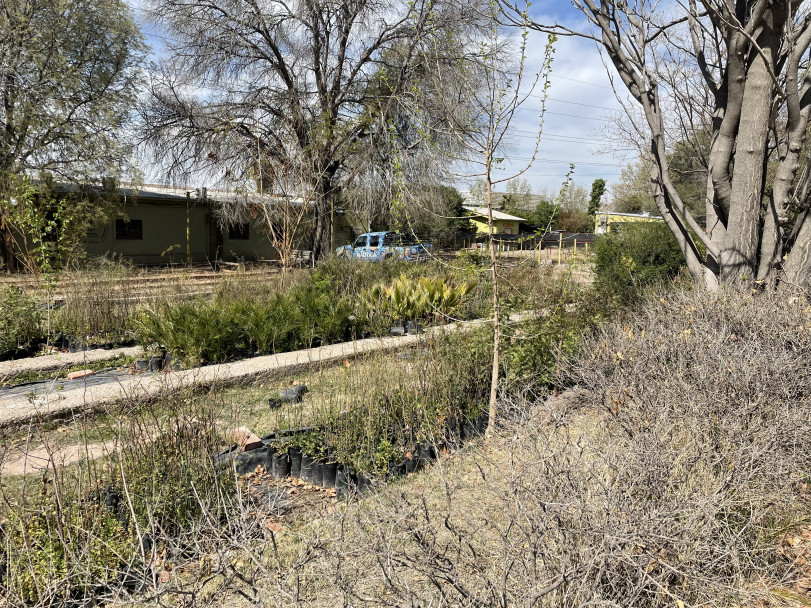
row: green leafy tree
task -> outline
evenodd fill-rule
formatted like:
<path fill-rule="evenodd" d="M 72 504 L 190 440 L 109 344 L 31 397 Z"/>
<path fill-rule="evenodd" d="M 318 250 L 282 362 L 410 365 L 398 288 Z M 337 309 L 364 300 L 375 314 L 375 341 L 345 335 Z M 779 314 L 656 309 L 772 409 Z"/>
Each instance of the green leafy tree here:
<path fill-rule="evenodd" d="M 23 208 L 31 203 L 31 178 L 40 180 L 49 175 L 59 182 L 82 183 L 120 175 L 131 150 L 122 131 L 127 125 L 135 100 L 137 74 L 146 52 L 142 36 L 127 4 L 120 0 L 4 0 L 0 7 L 0 234 L 0 261 L 10 272 L 16 268 L 15 256 L 26 227 L 15 224 L 21 218 L 33 219 L 40 211 Z M 54 214 L 42 211 L 46 223 L 54 221 Z M 39 224 L 40 229 L 51 232 L 56 226 Z M 89 208 L 91 218 L 96 212 Z"/>
<path fill-rule="evenodd" d="M 636 162 L 626 165 L 622 170 L 619 181 L 612 188 L 612 210 L 623 213 L 656 213 L 657 209 L 650 177 L 651 164 L 640 158 Z"/>
<path fill-rule="evenodd" d="M 601 205 L 601 200 L 606 190 L 606 183 L 604 179 L 598 178 L 593 183 L 589 200 L 588 213 L 593 216 L 597 213 Z"/>

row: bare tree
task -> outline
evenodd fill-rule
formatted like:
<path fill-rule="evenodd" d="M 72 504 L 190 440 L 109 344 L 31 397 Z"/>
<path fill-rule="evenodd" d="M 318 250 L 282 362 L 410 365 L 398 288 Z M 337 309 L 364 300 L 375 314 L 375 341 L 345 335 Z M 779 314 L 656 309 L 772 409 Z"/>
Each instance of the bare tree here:
<path fill-rule="evenodd" d="M 426 137 L 454 140 L 457 145 L 438 150 L 445 155 L 436 159 L 455 178 L 475 179 L 477 184 L 483 183 L 483 193 L 487 208 L 488 226 L 488 242 L 493 290 L 494 328 L 494 346 L 489 403 L 488 436 L 495 432 L 501 353 L 501 335 L 499 281 L 493 221 L 493 186 L 519 177 L 531 166 L 539 145 L 555 36 L 550 34 L 540 70 L 534 74 L 527 69 L 527 29 L 522 30 L 519 44 L 514 45 L 498 20 L 498 4 L 492 3 L 483 8 L 483 20 L 487 27 L 466 44 L 460 42 L 460 49 L 475 49 L 467 54 L 461 53 L 457 64 L 450 69 L 436 69 L 429 90 L 416 96 L 416 115 L 443 116 L 442 120 L 422 125 Z M 539 128 L 532 157 L 525 167 L 498 179 L 494 173 L 503 167 L 505 153 L 510 143 L 510 129 L 520 107 L 534 92 L 538 82 L 542 82 L 542 108 L 539 113 Z M 433 111 L 425 113 L 424 107 L 430 107 Z"/>
<path fill-rule="evenodd" d="M 800 171 L 811 103 L 811 75 L 808 71 L 808 50 L 811 43 L 811 17 L 804 2 L 756 0 L 733 2 L 718 0 L 685 0 L 668 9 L 648 0 L 629 3 L 619 0 L 573 0 L 589 21 L 589 31 L 579 31 L 560 25 L 533 24 L 538 30 L 588 37 L 600 44 L 627 91 L 643 111 L 657 208 L 680 244 L 693 278 L 713 289 L 721 282 L 754 279 L 772 284 L 782 278 L 789 284 L 808 284 L 811 273 L 811 220 L 809 216 L 809 171 Z M 702 226 L 690 212 L 674 184 L 668 153 L 673 146 L 673 127 L 685 132 L 707 131 L 711 136 L 707 165 L 706 223 Z M 771 161 L 774 168 L 773 187 L 769 187 L 766 168 Z M 515 18 L 517 6 L 507 10 Z"/>
<path fill-rule="evenodd" d="M 330 0 L 257 2 L 253 0 L 220 0 L 206 4 L 193 0 L 151 0 L 151 16 L 169 35 L 169 57 L 152 82 L 150 98 L 143 108 L 145 141 L 171 171 L 204 171 L 217 180 L 245 183 L 252 181 L 257 147 L 267 165 L 262 170 L 283 173 L 291 167 L 306 171 L 313 204 L 313 255 L 318 261 L 329 254 L 335 204 L 342 191 L 363 168 L 371 141 L 387 138 L 398 95 L 414 74 L 426 40 L 466 21 L 463 9 L 431 0 L 412 2 L 365 0 L 342 2 Z"/>

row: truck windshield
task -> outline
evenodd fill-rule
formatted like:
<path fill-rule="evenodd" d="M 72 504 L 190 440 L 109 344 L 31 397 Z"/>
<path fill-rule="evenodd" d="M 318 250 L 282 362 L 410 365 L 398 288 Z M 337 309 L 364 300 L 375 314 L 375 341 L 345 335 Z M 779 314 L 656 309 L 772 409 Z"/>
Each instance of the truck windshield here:
<path fill-rule="evenodd" d="M 356 240 L 353 245 L 353 248 L 358 248 L 365 247 L 366 243 L 367 235 L 360 235 Z"/>

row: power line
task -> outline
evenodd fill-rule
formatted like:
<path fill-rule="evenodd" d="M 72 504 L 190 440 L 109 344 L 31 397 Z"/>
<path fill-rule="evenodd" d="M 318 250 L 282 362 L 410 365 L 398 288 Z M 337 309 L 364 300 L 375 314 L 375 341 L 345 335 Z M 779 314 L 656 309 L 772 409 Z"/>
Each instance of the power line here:
<path fill-rule="evenodd" d="M 610 86 L 593 83 L 576 79 L 562 76 L 551 72 L 550 77 L 557 78 L 570 81 L 597 87 L 608 89 L 613 89 Z"/>

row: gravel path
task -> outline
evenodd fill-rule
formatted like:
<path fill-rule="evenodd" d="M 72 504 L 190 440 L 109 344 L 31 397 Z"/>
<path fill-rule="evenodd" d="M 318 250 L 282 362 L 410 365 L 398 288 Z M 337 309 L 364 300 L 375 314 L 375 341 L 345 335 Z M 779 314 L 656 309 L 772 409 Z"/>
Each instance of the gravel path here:
<path fill-rule="evenodd" d="M 114 359 L 120 356 L 126 356 L 137 357 L 143 354 L 142 346 L 113 349 L 96 349 L 73 353 L 64 353 L 0 362 L 0 378 L 9 378 L 24 372 L 30 372 L 47 371 L 71 367 L 89 363 Z"/>
<path fill-rule="evenodd" d="M 0 427 L 23 422 L 33 417 L 46 418 L 82 409 L 92 410 L 106 406 L 126 398 L 142 399 L 170 393 L 190 386 L 206 386 L 218 383 L 234 383 L 277 371 L 288 371 L 315 363 L 325 363 L 349 359 L 366 353 L 398 349 L 417 343 L 421 336 L 408 335 L 401 337 L 371 338 L 298 351 L 258 357 L 235 362 L 180 371 L 136 375 L 118 378 L 115 382 L 95 383 L 91 378 L 57 383 L 51 390 L 35 394 L 22 394 L 0 395 Z M 428 332 L 462 329 L 482 322 L 473 321 L 428 329 Z M 92 351 L 87 351 L 76 355 L 86 355 Z M 102 351 L 109 354 L 115 351 Z"/>

